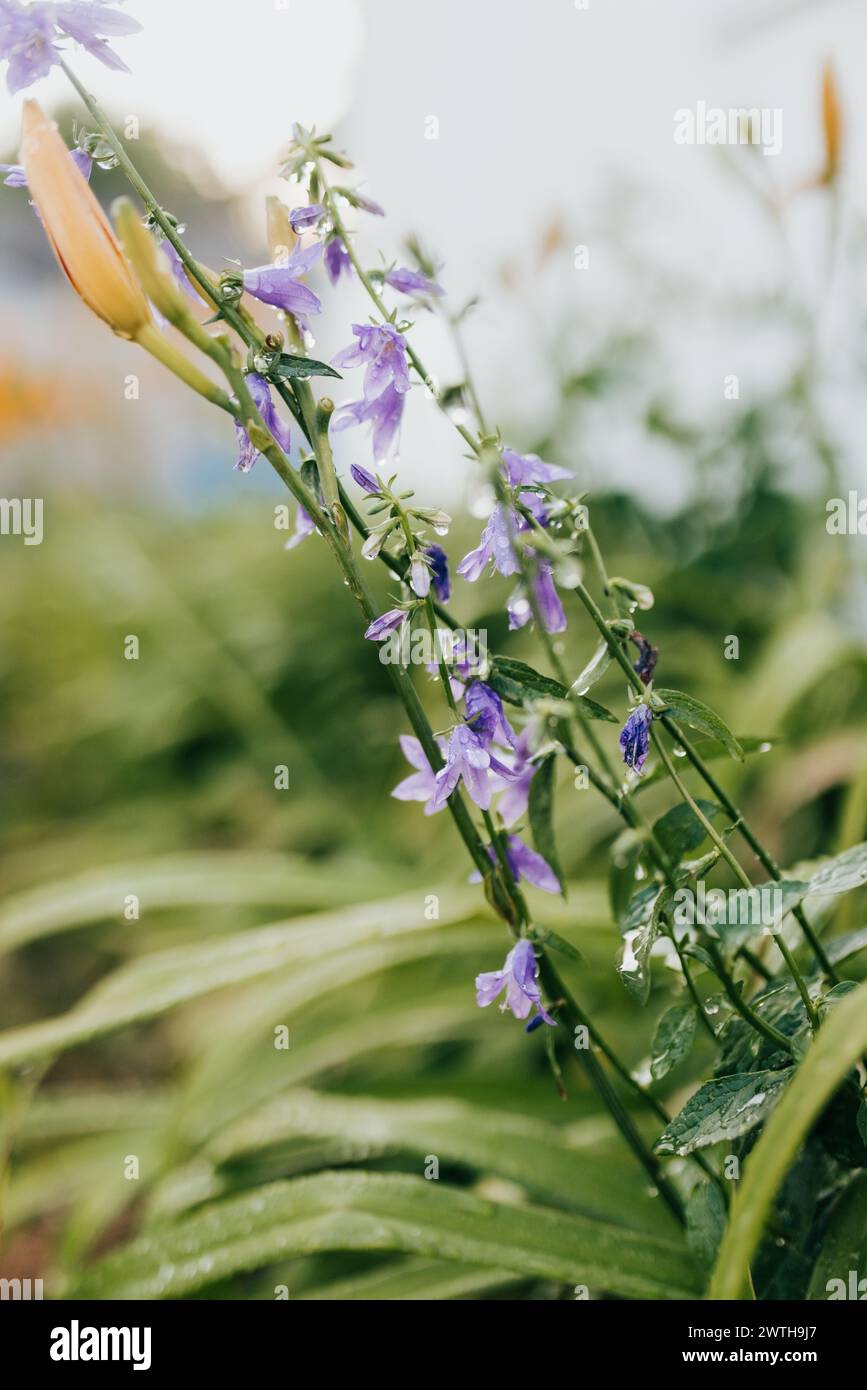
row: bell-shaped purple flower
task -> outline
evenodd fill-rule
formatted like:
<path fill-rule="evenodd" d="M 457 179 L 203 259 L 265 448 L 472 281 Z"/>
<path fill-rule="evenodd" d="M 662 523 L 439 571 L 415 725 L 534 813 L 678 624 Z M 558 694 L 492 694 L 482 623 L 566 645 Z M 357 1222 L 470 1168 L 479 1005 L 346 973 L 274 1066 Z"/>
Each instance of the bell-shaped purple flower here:
<path fill-rule="evenodd" d="M 389 385 L 379 395 L 368 401 L 363 399 L 345 404 L 337 410 L 332 418 L 332 428 L 336 433 L 354 424 L 372 424 L 372 444 L 375 463 L 382 463 L 388 460 L 396 448 L 404 407 L 405 395 L 398 392 L 394 386 Z"/>
<path fill-rule="evenodd" d="M 467 721 L 475 733 L 479 735 L 486 747 L 496 743 L 514 747 L 516 741 L 516 735 L 504 713 L 502 701 L 495 691 L 483 681 L 474 681 L 467 690 L 465 696 L 465 706 Z"/>
<path fill-rule="evenodd" d="M 525 1020 L 532 1011 L 550 1026 L 556 1026 L 556 1021 L 547 1013 L 541 1002 L 541 992 L 537 977 L 537 964 L 532 944 L 529 940 L 523 939 L 518 941 L 508 954 L 501 970 L 477 975 L 475 983 L 477 1004 L 481 1007 L 488 1007 L 505 990 L 505 998 L 500 1007 L 503 1012 L 509 1010 L 518 1019 Z"/>
<path fill-rule="evenodd" d="M 402 626 L 408 616 L 408 611 L 396 608 L 387 611 L 371 622 L 364 634 L 365 639 L 373 641 L 383 641 Z"/>
<path fill-rule="evenodd" d="M 566 616 L 553 579 L 552 567 L 545 562 L 539 562 L 533 580 L 533 591 L 544 630 L 549 633 L 563 632 L 567 626 Z M 533 615 L 532 606 L 526 594 L 524 587 L 520 586 L 510 598 L 507 605 L 510 630 L 516 630 L 524 627 Z"/>
<path fill-rule="evenodd" d="M 138 21 L 119 11 L 107 8 L 104 3 L 93 3 L 86 0 L 69 0 L 65 3 L 30 6 L 31 10 L 43 8 L 53 12 L 57 25 L 62 31 L 81 45 L 107 67 L 113 70 L 129 72 L 129 68 L 108 45 L 106 38 L 124 37 L 140 31 L 142 27 Z"/>
<path fill-rule="evenodd" d="M 405 394 L 410 388 L 409 371 L 405 337 L 390 324 L 363 325 L 353 324 L 352 329 L 357 341 L 336 354 L 333 360 L 334 367 L 352 367 L 362 365 L 366 367 L 363 383 L 364 401 L 370 401 L 382 393 L 390 383 L 399 394 Z"/>
<path fill-rule="evenodd" d="M 625 763 L 637 773 L 641 773 L 648 754 L 650 730 L 653 714 L 650 708 L 642 702 L 631 712 L 621 732 L 619 741 Z"/>
<path fill-rule="evenodd" d="M 437 544 L 433 543 L 427 546 L 424 552 L 432 570 L 432 586 L 437 600 L 441 603 L 447 603 L 451 595 L 451 584 L 450 580 L 447 555 L 443 548 Z"/>
<path fill-rule="evenodd" d="M 316 203 L 291 209 L 289 216 L 289 222 L 292 229 L 296 234 L 316 226 L 325 213 L 324 205 Z"/>
<path fill-rule="evenodd" d="M 558 879 L 545 859 L 538 853 L 525 844 L 517 835 L 509 835 L 506 839 L 506 857 L 513 875 L 516 881 L 524 880 L 546 892 L 558 895 L 561 891 Z"/>
<path fill-rule="evenodd" d="M 527 811 L 530 786 L 538 766 L 531 761 L 530 732 L 526 729 L 519 734 L 514 750 L 514 755 L 511 766 L 511 778 L 498 784 L 495 777 L 495 791 L 502 790 L 497 806 L 498 813 L 507 827 L 511 827 L 526 815 Z"/>
<path fill-rule="evenodd" d="M 350 276 L 352 272 L 352 262 L 342 238 L 334 233 L 326 242 L 324 252 L 324 264 L 332 286 L 337 284 L 342 275 Z"/>
<path fill-rule="evenodd" d="M 385 282 L 393 288 L 404 294 L 437 297 L 444 295 L 443 289 L 429 277 L 419 272 L 406 267 L 396 267 L 385 275 Z"/>
<path fill-rule="evenodd" d="M 534 455 L 522 456 L 510 449 L 504 447 L 502 454 L 504 475 L 511 486 L 516 487 L 531 485 L 545 485 L 553 482 L 571 478 L 575 475 L 568 470 L 559 466 L 546 463 Z"/>
<path fill-rule="evenodd" d="M 489 773 L 493 771 L 508 779 L 511 771 L 486 749 L 483 739 L 466 724 L 460 724 L 453 729 L 449 739 L 445 767 L 436 773 L 437 788 L 434 803 L 434 809 L 441 810 L 461 780 L 470 797 L 481 810 L 489 809 L 492 789 Z"/>
<path fill-rule="evenodd" d="M 258 373 L 249 373 L 245 379 L 246 385 L 264 423 L 284 453 L 288 453 L 291 441 L 289 428 L 280 420 L 273 402 L 267 381 Z M 259 452 L 252 443 L 242 424 L 236 420 L 235 428 L 239 449 L 239 456 L 235 466 L 238 471 L 249 472 L 259 457 Z"/>
<path fill-rule="evenodd" d="M 401 735 L 399 740 L 402 751 L 408 762 L 417 770 L 398 784 L 390 794 L 397 800 L 425 802 L 425 814 L 430 815 L 441 809 L 435 802 L 437 788 L 436 783 L 436 775 L 430 765 L 419 740 L 411 735 Z M 440 741 L 441 751 L 444 746 L 444 741 Z"/>
<path fill-rule="evenodd" d="M 462 559 L 456 572 L 469 582 L 475 582 L 480 578 L 489 562 L 502 575 L 507 577 L 518 572 L 520 568 L 513 546 L 507 514 L 502 504 L 498 503 L 493 509 L 481 536 L 479 545 Z"/>
<path fill-rule="evenodd" d="M 300 505 L 297 510 L 295 533 L 285 542 L 284 550 L 292 550 L 311 535 L 316 533 L 316 527 L 308 512 Z"/>
<path fill-rule="evenodd" d="M 288 257 L 283 261 L 243 271 L 242 281 L 244 289 L 256 299 L 302 319 L 321 311 L 321 302 L 316 294 L 300 281 L 301 277 L 308 272 L 321 256 L 323 250 L 318 242 L 309 247 L 296 246 Z"/>

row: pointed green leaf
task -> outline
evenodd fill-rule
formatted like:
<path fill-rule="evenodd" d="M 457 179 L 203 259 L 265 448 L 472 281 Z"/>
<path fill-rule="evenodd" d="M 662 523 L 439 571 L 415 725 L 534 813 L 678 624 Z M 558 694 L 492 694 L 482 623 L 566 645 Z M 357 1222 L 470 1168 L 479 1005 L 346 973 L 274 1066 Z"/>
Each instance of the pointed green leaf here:
<path fill-rule="evenodd" d="M 654 688 L 654 695 L 663 700 L 666 706 L 666 712 L 679 721 L 707 735 L 724 746 L 732 758 L 741 762 L 744 757 L 744 750 L 722 719 L 704 703 L 692 696 L 676 690 Z"/>
<path fill-rule="evenodd" d="M 693 1044 L 697 1022 L 697 1014 L 693 1005 L 679 1004 L 671 1007 L 663 1014 L 657 1025 L 652 1044 L 651 1073 L 654 1080 L 661 1079 L 686 1056 Z"/>
<path fill-rule="evenodd" d="M 780 1071 L 767 1071 L 735 1074 L 710 1081 L 700 1087 L 666 1129 L 655 1145 L 656 1153 L 673 1153 L 683 1156 L 724 1139 L 733 1139 L 749 1132 L 765 1120 L 794 1075 L 793 1068 Z"/>

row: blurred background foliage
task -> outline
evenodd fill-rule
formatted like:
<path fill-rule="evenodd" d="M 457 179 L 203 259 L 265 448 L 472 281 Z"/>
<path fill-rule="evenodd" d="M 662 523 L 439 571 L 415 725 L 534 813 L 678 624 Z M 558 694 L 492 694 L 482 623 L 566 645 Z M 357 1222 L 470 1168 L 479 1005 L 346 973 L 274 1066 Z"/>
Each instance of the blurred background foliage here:
<path fill-rule="evenodd" d="M 13 263 L 77 346 L 44 365 L 35 336 L 24 355 L 4 341 L 0 389 L 5 494 L 45 496 L 45 544 L 2 539 L 0 814 L 0 997 L 3 1098 L 2 1274 L 46 1278 L 46 1293 L 273 1297 L 279 1285 L 300 1297 L 560 1297 L 576 1267 L 602 1292 L 659 1297 L 694 1292 L 701 1280 L 560 1039 L 568 1104 L 557 1097 L 540 1036 L 474 1004 L 473 976 L 500 964 L 507 942 L 473 886 L 450 823 L 388 797 L 406 771 L 396 741 L 404 723 L 389 682 L 318 539 L 287 555 L 272 509 L 284 499 L 268 479 L 232 476 L 230 434 L 162 381 L 143 408 L 146 428 L 107 404 L 103 369 L 128 370 L 54 280 L 25 202 L 4 200 Z M 669 324 L 660 283 L 644 322 L 616 325 L 589 351 L 565 308 L 538 346 L 555 386 L 531 433 L 503 433 L 517 446 L 582 472 L 595 421 L 630 422 L 648 447 L 634 456 L 642 487 L 589 499 L 609 571 L 650 585 L 657 599 L 641 626 L 660 650 L 659 681 L 700 696 L 740 735 L 767 739 L 770 749 L 720 772 L 781 864 L 791 866 L 864 839 L 867 798 L 863 577 L 851 539 L 826 534 L 825 499 L 846 489 L 818 394 L 810 324 L 799 302 L 774 299 L 736 308 L 789 334 L 789 367 L 763 398 L 728 402 L 701 418 L 653 370 Z M 620 827 L 606 803 L 561 772 L 556 823 L 569 898 L 536 903 L 541 919 L 579 947 L 583 963 L 564 967 L 583 1005 L 634 1068 L 646 1069 L 652 1026 L 678 987 L 660 960 L 646 1012 L 628 999 L 614 971 L 619 941 L 608 903 L 608 850 Z M 234 212 L 186 157 L 143 151 L 142 168 L 170 205 L 194 211 L 201 254 L 217 260 Z M 531 636 L 507 634 L 501 580 L 457 588 L 456 617 L 487 632 L 489 647 L 540 664 Z M 660 440 L 690 482 L 666 514 L 645 504 Z M 675 1109 L 709 1065 L 703 1043 L 656 1090 Z M 563 642 L 564 663 L 577 674 L 596 641 L 575 604 Z M 447 540 L 453 563 L 475 542 L 479 524 L 463 514 Z M 610 671 L 593 694 L 624 714 L 622 682 Z M 538 276 L 561 244 L 555 223 L 538 237 Z M 836 930 L 860 925 L 857 895 L 840 907 Z M 664 782 L 642 793 L 651 812 L 672 804 Z M 423 672 L 418 682 L 436 728 L 445 721 Z M 381 1189 L 346 1171 L 409 1177 Z M 166 463 L 159 443 L 178 434 L 184 447 Z M 731 312 L 694 285 L 704 313 Z M 385 604 L 390 586 L 371 565 L 368 576 Z M 422 1181 L 432 1155 L 440 1161 L 440 1183 Z M 289 767 L 289 790 L 274 789 L 277 765 Z M 139 659 L 123 658 L 127 635 L 139 637 Z M 439 920 L 425 918 L 428 895 L 439 895 Z M 730 634 L 740 641 L 737 661 L 722 657 Z M 499 293 L 520 295 L 505 268 Z"/>

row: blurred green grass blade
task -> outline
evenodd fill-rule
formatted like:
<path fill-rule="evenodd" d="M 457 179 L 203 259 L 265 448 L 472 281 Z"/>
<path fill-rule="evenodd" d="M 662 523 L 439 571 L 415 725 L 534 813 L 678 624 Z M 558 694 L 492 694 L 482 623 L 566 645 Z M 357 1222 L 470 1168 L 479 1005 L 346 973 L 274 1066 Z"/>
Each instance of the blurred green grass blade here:
<path fill-rule="evenodd" d="M 299 1300 L 356 1301 L 435 1301 L 470 1298 L 491 1294 L 511 1288 L 523 1281 L 514 1272 L 420 1259 L 404 1259 L 358 1275 L 311 1288 L 298 1295 Z"/>
<path fill-rule="evenodd" d="M 732 1205 L 729 1223 L 721 1245 L 708 1294 L 711 1299 L 737 1299 L 746 1296 L 750 1261 L 759 1241 L 776 1194 L 806 1134 L 832 1095 L 867 1049 L 867 982 L 843 999 L 823 1025 L 788 1088 L 771 1115 L 745 1166 L 745 1173 Z"/>
<path fill-rule="evenodd" d="M 519 1183 L 533 1198 L 570 1208 L 591 1217 L 650 1232 L 673 1235 L 676 1229 L 666 1210 L 644 1191 L 639 1170 L 627 1157 L 618 1162 L 570 1147 L 556 1126 L 452 1100 L 392 1103 L 375 1097 L 344 1097 L 301 1091 L 284 1095 L 240 1120 L 212 1141 L 208 1153 L 218 1163 L 231 1163 L 276 1146 L 300 1139 L 332 1139 L 336 1157 L 354 1148 L 356 1159 L 393 1153 L 436 1156 L 441 1163 L 457 1163 Z"/>
<path fill-rule="evenodd" d="M 93 872 L 9 897 L 0 907 L 0 953 L 48 935 L 109 920 L 121 921 L 126 896 L 137 894 L 143 912 L 191 907 L 230 906 L 294 907 L 299 904 L 326 907 L 352 905 L 367 896 L 381 894 L 385 885 L 383 871 L 334 864 L 327 873 L 305 860 L 284 855 L 220 851 L 169 856 Z"/>
<path fill-rule="evenodd" d="M 284 969 L 319 962 L 324 986 L 335 979 L 337 954 L 355 944 L 380 943 L 379 969 L 387 967 L 390 958 L 402 959 L 402 937 L 417 938 L 409 950 L 439 956 L 450 952 L 449 933 L 442 929 L 462 919 L 479 905 L 472 889 L 452 888 L 443 895 L 439 921 L 432 924 L 424 919 L 423 902 L 417 894 L 384 902 L 364 904 L 343 912 L 324 913 L 151 954 L 121 967 L 94 988 L 79 1004 L 62 1016 L 0 1033 L 0 1068 L 55 1053 L 137 1022 L 149 1020 L 211 992 Z M 367 959 L 360 964 L 363 974 L 372 967 Z"/>
<path fill-rule="evenodd" d="M 686 1298 L 697 1294 L 696 1269 L 682 1242 L 632 1232 L 577 1216 L 533 1206 L 504 1206 L 436 1182 L 408 1176 L 345 1172 L 280 1182 L 198 1212 L 170 1228 L 150 1233 L 95 1265 L 66 1293 L 68 1297 L 127 1299 L 180 1297 L 238 1271 L 258 1269 L 278 1259 L 328 1250 L 390 1250 L 512 1271 L 524 1277 L 541 1277 L 638 1298 Z"/>

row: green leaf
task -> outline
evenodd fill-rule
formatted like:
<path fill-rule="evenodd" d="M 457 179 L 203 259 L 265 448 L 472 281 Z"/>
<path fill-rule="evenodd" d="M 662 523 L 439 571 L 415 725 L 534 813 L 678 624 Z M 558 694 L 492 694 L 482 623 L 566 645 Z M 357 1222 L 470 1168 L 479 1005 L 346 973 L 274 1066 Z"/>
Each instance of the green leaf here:
<path fill-rule="evenodd" d="M 523 662 L 503 656 L 493 656 L 487 682 L 501 698 L 512 704 L 520 706 L 540 698 L 566 699 L 568 695 L 566 687 L 556 680 L 542 675 Z"/>
<path fill-rule="evenodd" d="M 664 701 L 667 708 L 666 712 L 674 718 L 703 733 L 723 745 L 732 758 L 743 762 L 744 750 L 722 719 L 712 710 L 702 702 L 694 697 L 676 690 L 654 688 L 654 695 Z"/>
<path fill-rule="evenodd" d="M 656 821 L 653 828 L 655 834 L 668 858 L 677 862 L 700 846 L 708 834 L 690 805 L 682 802 L 673 807 Z M 697 798 L 696 803 L 708 821 L 714 821 L 722 810 L 717 804 Z"/>
<path fill-rule="evenodd" d="M 281 353 L 278 364 L 272 369 L 272 375 L 287 379 L 305 379 L 317 376 L 321 376 L 342 379 L 341 374 L 328 364 L 309 357 L 296 355 L 288 353 Z"/>
<path fill-rule="evenodd" d="M 780 1071 L 765 1071 L 735 1074 L 710 1081 L 700 1087 L 666 1129 L 655 1145 L 655 1151 L 661 1154 L 672 1153 L 682 1156 L 725 1139 L 734 1139 L 749 1132 L 765 1120 L 794 1075 L 792 1068 Z"/>
<path fill-rule="evenodd" d="M 570 689 L 573 696 L 583 696 L 606 672 L 612 659 L 610 649 L 607 642 L 601 641 L 592 658 L 573 683 Z"/>
<path fill-rule="evenodd" d="M 579 950 L 570 942 L 554 931 L 536 923 L 530 930 L 529 935 L 533 941 L 557 951 L 577 963 L 582 963 L 584 958 Z"/>
<path fill-rule="evenodd" d="M 521 707 L 540 699 L 554 699 L 564 701 L 569 699 L 569 690 L 558 681 L 542 675 L 523 662 L 502 656 L 493 656 L 487 682 L 503 700 Z M 569 703 L 588 719 L 617 723 L 616 716 L 599 703 L 586 697 L 573 696 Z"/>
<path fill-rule="evenodd" d="M 774 1114 L 770 1118 L 749 1157 L 745 1174 L 733 1201 L 729 1222 L 720 1251 L 708 1296 L 717 1299 L 741 1299 L 748 1285 L 749 1265 L 765 1226 L 774 1197 L 807 1134 L 835 1091 L 867 1049 L 867 983 L 863 983 L 835 1009 L 819 1031 Z"/>
<path fill-rule="evenodd" d="M 398 1251 L 553 1280 L 567 1285 L 582 1284 L 629 1298 L 694 1298 L 698 1283 L 696 1270 L 680 1239 L 665 1239 L 533 1205 L 502 1205 L 421 1177 L 344 1171 L 273 1184 L 201 1210 L 167 1229 L 153 1230 L 89 1268 L 65 1296 L 77 1298 L 148 1299 L 181 1297 L 235 1273 L 262 1268 L 276 1260 L 334 1250 Z"/>
<path fill-rule="evenodd" d="M 703 1265 L 711 1266 L 715 1260 L 725 1228 L 727 1216 L 726 1204 L 718 1184 L 711 1180 L 695 1185 L 686 1203 L 687 1241 L 690 1250 Z"/>
<path fill-rule="evenodd" d="M 809 885 L 809 894 L 830 894 L 834 895 L 848 892 L 867 884 L 867 842 L 863 842 L 824 862 L 812 876 Z"/>
<path fill-rule="evenodd" d="M 834 1204 L 820 1250 L 817 1256 L 806 1298 L 812 1300 L 826 1300 L 833 1297 L 846 1298 L 863 1296 L 857 1288 L 858 1281 L 867 1277 L 867 1172 L 861 1172 L 853 1178 Z M 850 1271 L 854 1271 L 855 1295 L 850 1288 Z"/>
<path fill-rule="evenodd" d="M 624 941 L 618 966 L 618 972 L 627 990 L 640 1005 L 645 1005 L 649 997 L 651 981 L 650 964 L 650 954 L 659 930 L 659 914 L 665 898 L 659 884 L 654 883 L 647 886 L 634 895 L 621 926 L 624 937 Z"/>
<path fill-rule="evenodd" d="M 560 885 L 561 893 L 565 893 L 565 882 L 557 851 L 553 825 L 554 794 L 556 773 L 556 754 L 550 753 L 542 760 L 530 784 L 528 803 L 529 821 L 535 848 L 546 861 L 556 876 Z"/>
<path fill-rule="evenodd" d="M 694 1040 L 697 1022 L 697 1014 L 693 1005 L 679 1004 L 671 1007 L 663 1014 L 657 1025 L 652 1044 L 651 1073 L 654 1080 L 660 1080 L 689 1053 Z"/>
<path fill-rule="evenodd" d="M 826 943 L 825 949 L 831 963 L 835 965 L 840 964 L 867 948 L 867 925 L 844 935 L 837 937 Z"/>

